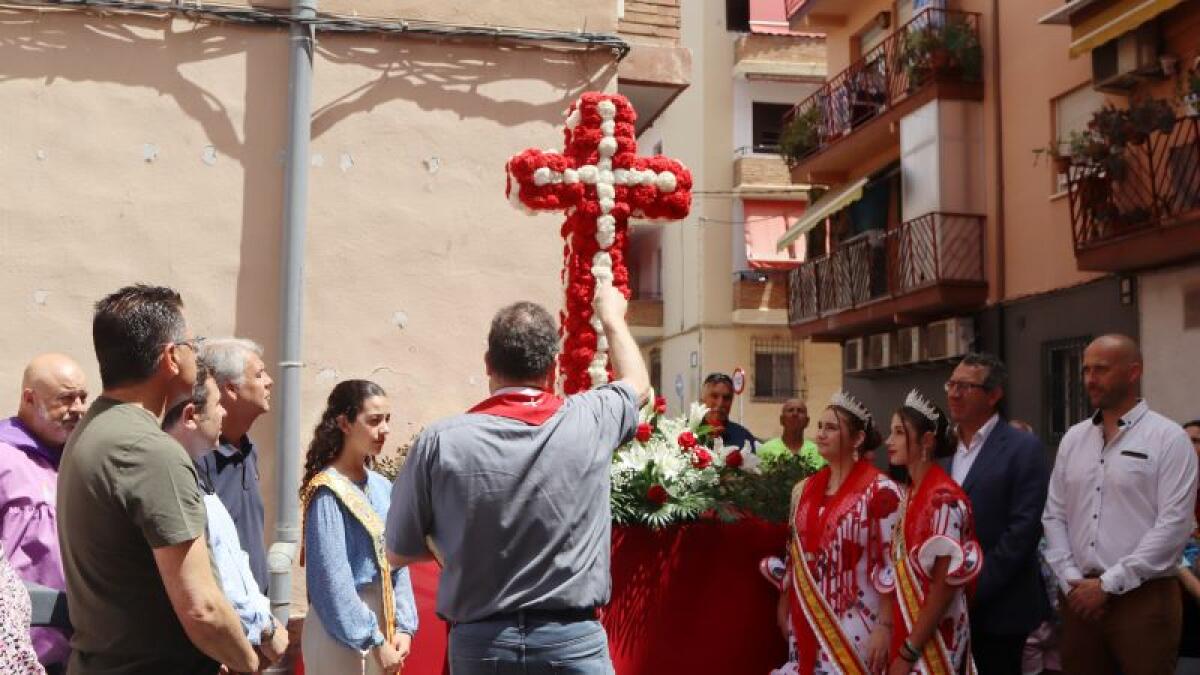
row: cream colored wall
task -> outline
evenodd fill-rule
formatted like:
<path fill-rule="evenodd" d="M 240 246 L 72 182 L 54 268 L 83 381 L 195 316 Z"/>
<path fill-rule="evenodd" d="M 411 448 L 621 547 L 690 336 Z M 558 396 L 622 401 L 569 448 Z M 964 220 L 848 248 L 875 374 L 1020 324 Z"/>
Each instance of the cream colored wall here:
<path fill-rule="evenodd" d="M 475 0 L 440 0 L 434 3 L 423 0 L 317 0 L 319 12 L 346 16 L 421 20 L 463 25 L 479 25 L 578 31 L 615 32 L 617 27 L 617 0 L 578 0 L 567 5 L 557 0 L 524 0 L 518 3 L 482 2 Z M 226 0 L 221 4 L 281 10 L 286 10 L 290 5 L 289 0 Z"/>
<path fill-rule="evenodd" d="M 287 81 L 287 31 L 143 18 L 17 12 L 0 24 L 0 158 L 0 306 L 7 308 L 7 329 L 0 333 L 0 384 L 8 387 L 14 407 L 22 366 L 36 352 L 53 349 L 77 356 L 98 392 L 99 380 L 90 342 L 90 305 L 104 294 L 133 281 L 168 284 L 182 291 L 191 323 L 199 335 L 245 335 L 266 345 L 269 364 L 278 358 L 279 247 Z M 614 87 L 613 56 L 496 49 L 485 43 L 447 44 L 366 36 L 320 34 L 315 69 L 310 213 L 305 264 L 302 442 L 306 443 L 329 390 L 338 379 L 369 376 L 390 392 L 396 414 L 389 450 L 437 417 L 462 410 L 486 394 L 482 358 L 488 317 L 504 303 L 526 298 L 559 307 L 560 215 L 527 216 L 513 209 L 504 198 L 504 161 L 526 147 L 558 148 L 563 108 L 582 91 Z M 268 414 L 252 432 L 263 451 L 262 472 L 270 522 L 274 515 L 274 417 Z M 556 21 L 582 24 L 596 3 L 557 8 Z"/>
<path fill-rule="evenodd" d="M 1195 356 L 1200 353 L 1200 328 L 1184 328 L 1184 293 L 1200 291 L 1200 266 L 1194 264 L 1141 275 L 1137 279 L 1139 290 L 1138 302 L 1140 339 L 1145 359 L 1143 394 L 1153 409 L 1172 419 L 1182 422 L 1200 418 L 1200 403 L 1196 400 L 1197 384 L 1200 380 L 1200 361 Z"/>

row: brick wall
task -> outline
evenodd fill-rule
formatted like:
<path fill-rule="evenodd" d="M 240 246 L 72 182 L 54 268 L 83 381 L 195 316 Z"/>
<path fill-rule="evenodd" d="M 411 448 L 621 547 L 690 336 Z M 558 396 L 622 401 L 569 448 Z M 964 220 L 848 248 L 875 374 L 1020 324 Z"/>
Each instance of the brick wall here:
<path fill-rule="evenodd" d="M 619 20 L 618 29 L 620 34 L 635 43 L 668 45 L 673 46 L 678 45 L 680 38 L 680 0 L 624 0 L 624 16 Z"/>
<path fill-rule="evenodd" d="M 764 186 L 790 186 L 792 183 L 789 171 L 782 157 L 772 157 L 748 156 L 735 159 L 734 185 L 740 187 L 763 185 Z"/>

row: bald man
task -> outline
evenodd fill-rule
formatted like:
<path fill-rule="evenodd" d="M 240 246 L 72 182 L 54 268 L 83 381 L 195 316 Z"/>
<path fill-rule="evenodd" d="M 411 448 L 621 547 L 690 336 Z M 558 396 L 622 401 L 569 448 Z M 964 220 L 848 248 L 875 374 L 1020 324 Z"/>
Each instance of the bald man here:
<path fill-rule="evenodd" d="M 24 371 L 20 400 L 16 416 L 0 421 L 0 542 L 8 559 L 22 579 L 60 590 L 65 589 L 56 525 L 56 495 L 57 473 L 63 446 L 86 410 L 88 396 L 85 374 L 75 361 L 63 354 L 43 354 L 33 359 Z M 41 663 L 49 666 L 64 663 L 70 655 L 66 637 L 55 629 L 34 628 L 33 641 Z"/>
<path fill-rule="evenodd" d="M 1084 351 L 1083 380 L 1095 414 L 1070 428 L 1060 443 L 1043 518 L 1047 548 L 1044 556 L 1055 572 L 1062 595 L 1063 631 L 1061 650 L 1063 670 L 1069 673 L 1144 675 L 1174 672 L 1181 631 L 1181 595 L 1176 573 L 1184 546 L 1195 527 L 1197 459 L 1187 435 L 1178 424 L 1150 410 L 1138 391 L 1144 364 L 1137 343 L 1125 335 L 1105 335 L 1093 341 Z"/>

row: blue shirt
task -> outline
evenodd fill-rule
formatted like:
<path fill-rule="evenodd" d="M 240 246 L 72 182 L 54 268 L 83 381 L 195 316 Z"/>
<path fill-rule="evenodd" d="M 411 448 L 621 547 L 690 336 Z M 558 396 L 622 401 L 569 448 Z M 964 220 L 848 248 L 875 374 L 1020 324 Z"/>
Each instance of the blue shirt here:
<path fill-rule="evenodd" d="M 250 568 L 262 593 L 267 593 L 269 579 L 264 528 L 264 504 L 260 488 L 257 450 L 254 444 L 246 435 L 236 443 L 222 437 L 220 445 L 213 451 L 201 457 L 196 463 L 198 473 L 210 485 L 225 506 L 237 529 L 242 549 L 248 554 Z"/>
<path fill-rule="evenodd" d="M 727 447 L 737 447 L 747 452 L 756 453 L 757 449 L 757 440 L 749 430 L 743 426 L 731 420 L 726 420 L 725 429 L 722 435 L 722 442 Z"/>
<path fill-rule="evenodd" d="M 272 624 L 269 599 L 261 593 L 250 569 L 248 555 L 241 549 L 237 529 L 231 517 L 219 497 L 210 491 L 203 496 L 207 514 L 207 540 L 214 565 L 218 573 L 220 586 L 239 617 L 242 627 L 252 645 L 260 645 L 262 633 Z"/>
<path fill-rule="evenodd" d="M 305 564 L 307 587 L 311 609 L 316 612 L 331 637 L 353 649 L 364 650 L 384 644 L 380 620 L 358 595 L 359 589 L 378 581 L 380 576 L 376 561 L 372 539 L 365 529 L 328 488 L 320 487 L 310 501 L 304 523 Z M 399 632 L 416 634 L 418 618 L 408 570 L 402 569 L 391 572 L 394 589 L 396 627 Z M 378 473 L 368 471 L 367 483 L 354 485 L 363 490 L 381 520 L 385 519 L 390 505 L 391 484 Z"/>

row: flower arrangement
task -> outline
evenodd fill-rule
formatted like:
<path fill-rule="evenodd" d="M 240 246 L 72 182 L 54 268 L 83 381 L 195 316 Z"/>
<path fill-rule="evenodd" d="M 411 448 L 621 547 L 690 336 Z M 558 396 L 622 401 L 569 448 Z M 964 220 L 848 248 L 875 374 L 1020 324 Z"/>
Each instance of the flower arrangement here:
<path fill-rule="evenodd" d="M 775 521 L 786 521 L 791 488 L 800 480 L 817 469 L 807 458 L 797 457 L 763 466 L 756 455 L 737 448 L 724 446 L 720 438 L 720 428 L 711 424 L 708 408 L 694 402 L 684 416 L 666 417 L 666 400 L 662 397 L 653 397 L 640 412 L 635 438 L 617 450 L 613 457 L 611 499 L 613 521 L 619 525 L 642 525 L 658 528 L 711 515 L 725 521 L 732 521 L 749 514 Z"/>

